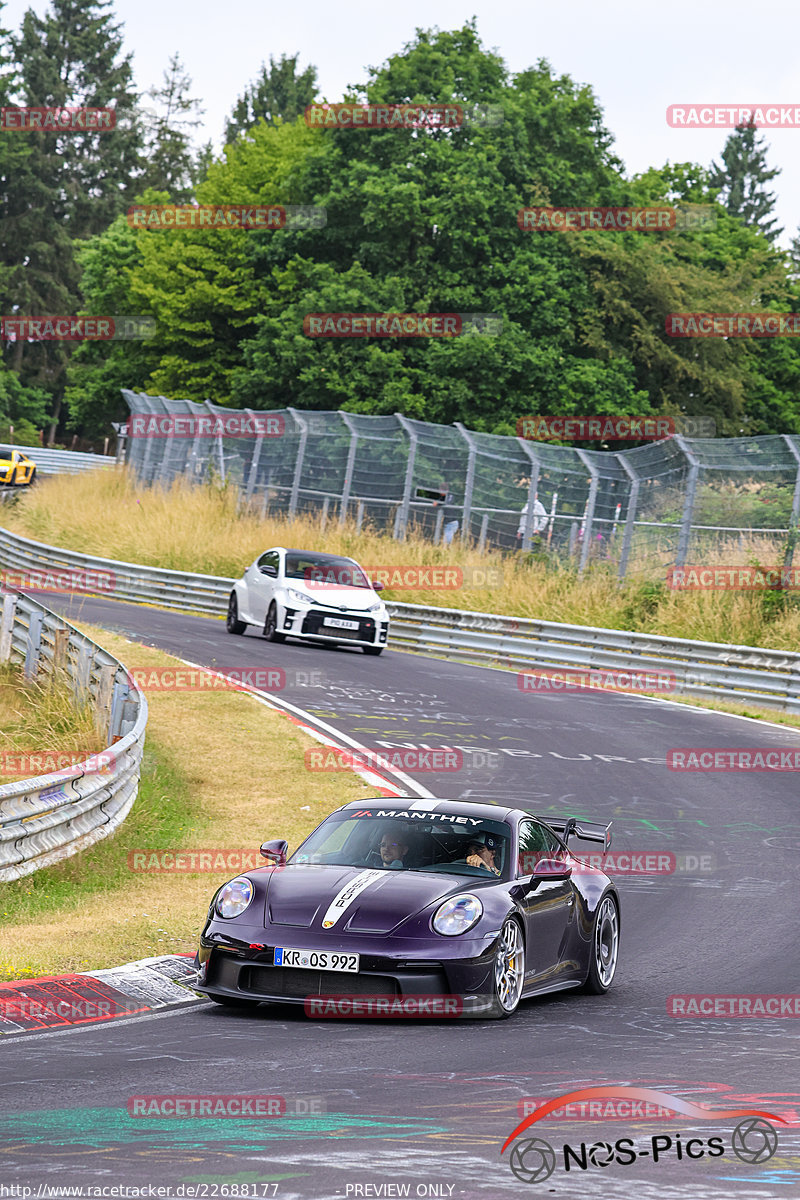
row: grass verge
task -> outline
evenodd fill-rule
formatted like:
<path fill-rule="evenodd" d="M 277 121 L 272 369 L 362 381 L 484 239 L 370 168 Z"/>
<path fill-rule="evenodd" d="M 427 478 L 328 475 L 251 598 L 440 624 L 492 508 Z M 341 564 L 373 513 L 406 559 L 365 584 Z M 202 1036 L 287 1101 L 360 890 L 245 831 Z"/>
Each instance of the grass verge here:
<path fill-rule="evenodd" d="M 0 666 L 0 785 L 63 768 L 83 760 L 106 747 L 105 735 L 97 728 L 91 702 L 75 703 L 71 680 L 65 671 L 58 671 L 33 681 L 26 681 L 20 666 L 3 662 Z"/>
<path fill-rule="evenodd" d="M 129 853 L 144 849 L 254 849 L 268 837 L 285 837 L 292 848 L 337 805 L 375 793 L 354 774 L 308 774 L 303 755 L 311 740 L 290 719 L 243 693 L 201 690 L 197 692 L 148 693 L 150 713 L 140 792 L 131 813 L 115 835 L 74 857 L 15 882 L 0 884 L 0 980 L 102 968 L 160 953 L 193 952 L 213 891 L 236 871 L 185 874 L 136 872 L 129 867 Z M 147 667 L 176 666 L 178 659 L 88 625 L 80 627 L 122 661 Z"/>

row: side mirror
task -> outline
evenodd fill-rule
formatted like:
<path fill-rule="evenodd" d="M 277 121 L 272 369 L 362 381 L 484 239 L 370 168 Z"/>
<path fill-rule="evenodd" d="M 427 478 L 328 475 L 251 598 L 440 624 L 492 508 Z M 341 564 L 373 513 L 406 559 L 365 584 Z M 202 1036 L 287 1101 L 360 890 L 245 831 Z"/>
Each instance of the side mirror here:
<path fill-rule="evenodd" d="M 383 590 L 385 585 L 379 581 L 375 580 L 371 581 L 372 585 L 374 591 L 379 592 Z"/>
<path fill-rule="evenodd" d="M 288 855 L 288 841 L 281 839 L 264 842 L 260 847 L 260 852 L 267 862 L 268 865 L 277 866 L 281 866 L 285 865 Z"/>
<path fill-rule="evenodd" d="M 572 872 L 571 866 L 563 859 L 552 857 L 539 858 L 532 873 L 534 881 L 545 879 L 562 880 L 570 877 Z"/>
<path fill-rule="evenodd" d="M 278 574 L 277 568 L 270 565 L 266 565 L 259 568 L 260 572 L 264 575 L 269 577 L 276 578 Z"/>

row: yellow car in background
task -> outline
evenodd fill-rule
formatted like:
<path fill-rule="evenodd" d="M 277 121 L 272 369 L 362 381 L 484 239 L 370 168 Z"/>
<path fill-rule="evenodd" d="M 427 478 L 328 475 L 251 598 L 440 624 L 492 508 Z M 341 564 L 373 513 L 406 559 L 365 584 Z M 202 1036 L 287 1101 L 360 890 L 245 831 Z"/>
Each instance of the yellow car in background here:
<path fill-rule="evenodd" d="M 36 465 L 33 461 L 20 451 L 6 448 L 0 448 L 0 486 L 23 486 L 33 483 L 36 477 Z"/>

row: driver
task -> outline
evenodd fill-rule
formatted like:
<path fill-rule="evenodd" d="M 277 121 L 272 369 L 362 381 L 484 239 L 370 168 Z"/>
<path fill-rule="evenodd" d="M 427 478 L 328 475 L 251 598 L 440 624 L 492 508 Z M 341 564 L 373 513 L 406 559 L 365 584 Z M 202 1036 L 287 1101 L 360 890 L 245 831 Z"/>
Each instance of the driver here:
<path fill-rule="evenodd" d="M 409 849 L 409 845 L 402 832 L 398 832 L 391 828 L 386 828 L 383 833 L 377 850 L 371 851 L 368 857 L 368 864 L 389 869 L 400 869 L 405 865 L 404 861 Z"/>
<path fill-rule="evenodd" d="M 495 863 L 496 854 L 499 849 L 499 839 L 491 834 L 479 833 L 470 837 L 466 847 L 466 863 L 470 866 L 484 869 L 499 877 L 501 872 Z"/>

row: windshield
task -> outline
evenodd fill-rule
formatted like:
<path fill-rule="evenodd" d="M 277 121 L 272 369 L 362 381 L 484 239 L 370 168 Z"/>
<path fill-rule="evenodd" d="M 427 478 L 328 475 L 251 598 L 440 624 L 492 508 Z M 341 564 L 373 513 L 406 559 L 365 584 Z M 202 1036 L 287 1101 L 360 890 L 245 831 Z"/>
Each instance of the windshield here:
<path fill-rule="evenodd" d="M 367 869 L 408 870 L 476 877 L 485 879 L 506 877 L 509 858 L 510 827 L 502 822 L 466 817 L 439 809 L 434 813 L 424 813 L 413 810 L 383 810 L 347 812 L 332 815 L 303 843 L 289 861 L 293 864 L 348 865 Z"/>
<path fill-rule="evenodd" d="M 350 559 L 302 553 L 287 553 L 285 574 L 287 578 L 297 579 L 315 585 L 329 585 L 371 588 L 371 583 L 357 563 Z"/>

